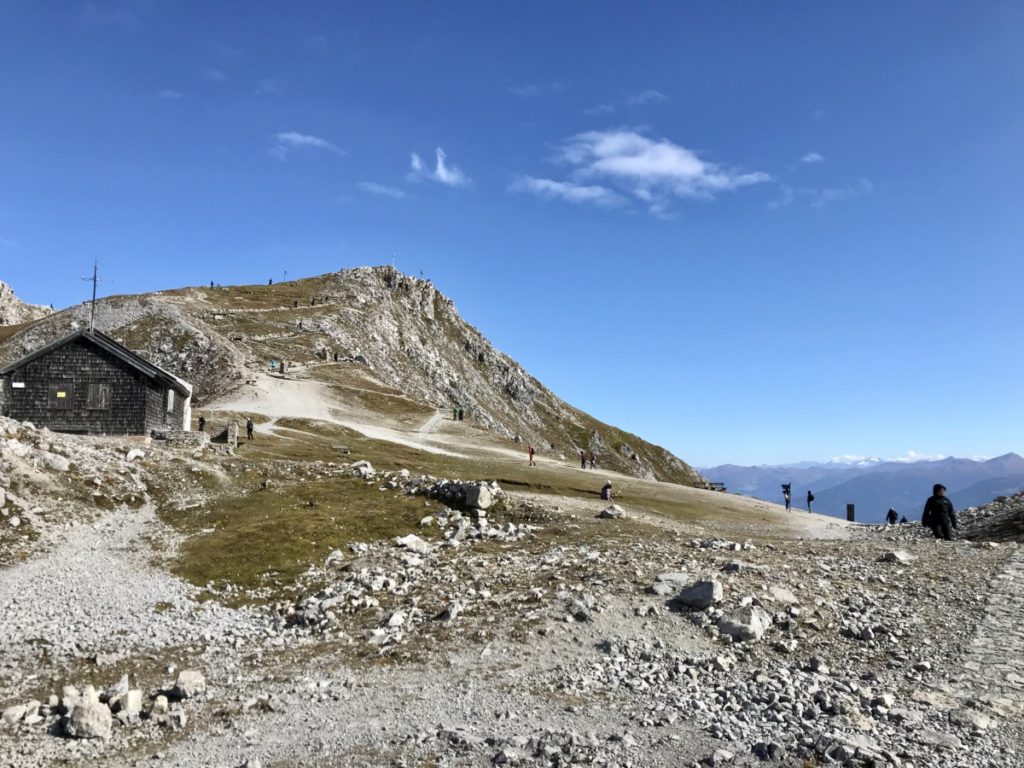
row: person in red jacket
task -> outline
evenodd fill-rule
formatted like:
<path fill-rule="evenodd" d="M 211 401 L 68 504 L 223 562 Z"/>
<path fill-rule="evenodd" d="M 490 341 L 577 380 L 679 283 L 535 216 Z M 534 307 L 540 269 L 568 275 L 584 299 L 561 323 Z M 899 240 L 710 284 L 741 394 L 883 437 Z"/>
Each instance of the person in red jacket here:
<path fill-rule="evenodd" d="M 529 460 L 528 465 L 533 466 L 537 465 L 534 459 L 535 450 L 532 444 L 528 444 L 528 458 Z"/>

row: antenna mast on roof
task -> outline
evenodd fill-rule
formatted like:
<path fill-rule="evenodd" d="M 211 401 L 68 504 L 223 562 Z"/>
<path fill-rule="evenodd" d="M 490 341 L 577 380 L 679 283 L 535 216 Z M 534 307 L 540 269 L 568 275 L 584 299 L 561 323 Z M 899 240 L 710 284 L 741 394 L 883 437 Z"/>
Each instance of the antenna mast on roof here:
<path fill-rule="evenodd" d="M 94 269 L 91 277 L 83 277 L 82 280 L 87 281 L 91 281 L 93 285 L 92 292 L 91 310 L 90 317 L 90 333 L 94 332 L 95 318 L 96 298 L 98 278 L 98 261 L 94 259 Z"/>

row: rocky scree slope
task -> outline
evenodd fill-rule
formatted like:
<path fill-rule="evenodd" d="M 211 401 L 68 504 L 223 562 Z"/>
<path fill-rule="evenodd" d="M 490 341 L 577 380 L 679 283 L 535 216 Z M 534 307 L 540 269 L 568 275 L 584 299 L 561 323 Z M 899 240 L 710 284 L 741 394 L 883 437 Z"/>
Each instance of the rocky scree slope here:
<path fill-rule="evenodd" d="M 540 451 L 572 457 L 581 449 L 598 453 L 602 467 L 641 477 L 686 484 L 704 484 L 701 475 L 665 449 L 603 423 L 562 401 L 459 316 L 452 300 L 437 291 L 430 281 L 409 277 L 389 267 L 363 267 L 275 285 L 190 288 L 145 295 L 107 298 L 98 302 L 96 326 L 134 350 L 194 384 L 197 405 L 228 392 L 257 371 L 266 370 L 270 359 L 285 360 L 292 371 L 336 362 L 394 386 L 410 398 L 441 408 L 462 407 L 468 419 L 501 437 L 535 444 Z M 1 364 L 88 322 L 88 305 L 82 305 L 52 317 L 16 335 L 0 348 Z"/>
<path fill-rule="evenodd" d="M 33 321 L 53 313 L 50 308 L 39 305 L 28 304 L 19 299 L 10 286 L 4 282 L 0 280 L 0 326 L 7 325 L 17 325 Z"/>

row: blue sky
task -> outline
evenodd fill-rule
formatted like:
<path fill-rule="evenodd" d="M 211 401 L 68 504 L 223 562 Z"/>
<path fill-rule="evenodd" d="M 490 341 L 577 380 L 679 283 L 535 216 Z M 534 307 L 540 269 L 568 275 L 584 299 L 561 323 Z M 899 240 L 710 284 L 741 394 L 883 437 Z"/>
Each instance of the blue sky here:
<path fill-rule="evenodd" d="M 489 338 L 565 399 L 601 418 L 664 445 L 693 464 L 770 463 L 844 455 L 993 455 L 1023 448 L 1024 416 L 1021 304 L 1024 191 L 1024 5 L 998 2 L 807 3 L 319 3 L 119 1 L 72 2 L 0 0 L 0 276 L 27 300 L 67 307 L 89 295 L 80 279 L 98 257 L 108 293 L 132 293 L 188 284 L 261 282 L 392 260 L 407 273 L 429 276 Z"/>

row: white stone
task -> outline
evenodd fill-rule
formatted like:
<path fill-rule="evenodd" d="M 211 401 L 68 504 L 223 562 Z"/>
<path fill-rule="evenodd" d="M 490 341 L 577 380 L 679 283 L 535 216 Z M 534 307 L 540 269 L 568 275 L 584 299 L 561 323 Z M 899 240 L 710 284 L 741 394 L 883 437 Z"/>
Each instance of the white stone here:
<path fill-rule="evenodd" d="M 490 490 L 486 484 L 475 484 L 468 487 L 466 491 L 466 506 L 472 509 L 481 510 L 487 510 L 493 505 L 493 498 Z"/>
<path fill-rule="evenodd" d="M 427 554 L 430 550 L 430 545 L 425 541 L 414 534 L 409 534 L 403 537 L 395 537 L 393 541 L 397 545 L 419 554 Z"/>
<path fill-rule="evenodd" d="M 87 698 L 83 697 L 82 701 L 74 707 L 65 725 L 65 733 L 70 736 L 78 738 L 98 738 L 106 740 L 110 738 L 113 718 L 109 708 L 92 697 Z"/>
<path fill-rule="evenodd" d="M 174 694 L 180 699 L 190 698 L 206 691 L 206 682 L 202 673 L 196 670 L 183 670 L 178 674 L 174 689 Z"/>
<path fill-rule="evenodd" d="M 908 564 L 916 558 L 904 550 L 895 550 L 885 553 L 880 559 L 881 561 L 902 564 Z"/>
<path fill-rule="evenodd" d="M 126 461 L 131 462 L 137 459 L 141 459 L 145 457 L 145 452 L 138 448 L 133 448 L 127 452 L 126 457 Z"/>
<path fill-rule="evenodd" d="M 771 618 L 762 608 L 755 606 L 747 606 L 724 614 L 717 622 L 718 629 L 722 634 L 727 635 L 738 641 L 758 640 L 771 625 Z"/>
<path fill-rule="evenodd" d="M 599 517 L 609 519 L 615 519 L 624 517 L 624 511 L 620 506 L 613 504 L 606 508 L 600 513 Z"/>
<path fill-rule="evenodd" d="M 13 725 L 21 721 L 26 714 L 28 708 L 24 705 L 14 705 L 4 709 L 0 717 L 3 723 L 9 725 Z"/>

